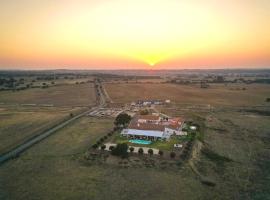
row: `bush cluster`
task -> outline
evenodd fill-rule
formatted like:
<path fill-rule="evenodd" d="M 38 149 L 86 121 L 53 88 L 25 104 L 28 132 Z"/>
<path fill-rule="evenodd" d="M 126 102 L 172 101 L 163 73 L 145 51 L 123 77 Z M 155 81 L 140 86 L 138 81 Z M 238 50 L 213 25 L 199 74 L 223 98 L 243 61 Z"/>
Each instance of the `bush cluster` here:
<path fill-rule="evenodd" d="M 113 154 L 111 155 L 120 156 L 122 158 L 127 158 L 128 156 L 128 151 L 127 153 L 128 147 L 129 146 L 125 143 L 121 143 L 117 144 L 115 148 L 113 148 L 111 152 Z"/>

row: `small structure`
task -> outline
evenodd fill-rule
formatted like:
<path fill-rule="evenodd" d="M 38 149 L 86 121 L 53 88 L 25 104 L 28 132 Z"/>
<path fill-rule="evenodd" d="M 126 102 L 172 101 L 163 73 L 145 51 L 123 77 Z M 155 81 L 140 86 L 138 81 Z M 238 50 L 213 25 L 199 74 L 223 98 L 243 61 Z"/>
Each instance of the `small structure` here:
<path fill-rule="evenodd" d="M 161 100 L 138 100 L 137 103 L 137 105 L 142 106 L 146 106 L 157 105 L 161 105 L 165 103 Z"/>
<path fill-rule="evenodd" d="M 198 128 L 195 126 L 190 126 L 191 131 L 192 130 L 196 130 Z"/>
<path fill-rule="evenodd" d="M 166 102 L 165 103 L 169 104 L 170 103 L 172 102 L 168 99 L 164 101 Z"/>
<path fill-rule="evenodd" d="M 182 148 L 184 146 L 181 144 L 174 144 L 174 148 Z"/>

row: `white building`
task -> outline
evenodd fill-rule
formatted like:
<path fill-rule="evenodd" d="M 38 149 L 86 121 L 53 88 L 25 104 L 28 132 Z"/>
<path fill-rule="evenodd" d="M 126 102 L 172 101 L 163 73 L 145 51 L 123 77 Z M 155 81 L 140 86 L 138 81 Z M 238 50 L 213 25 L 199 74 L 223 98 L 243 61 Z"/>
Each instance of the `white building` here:
<path fill-rule="evenodd" d="M 163 139 L 169 139 L 171 135 L 175 134 L 176 135 L 181 135 L 182 126 L 183 124 L 183 120 L 179 118 L 174 118 L 166 120 L 161 119 L 159 116 L 151 115 L 136 115 L 131 121 L 127 129 L 125 129 L 120 133 L 123 135 L 132 138 L 146 139 L 150 140 Z"/>

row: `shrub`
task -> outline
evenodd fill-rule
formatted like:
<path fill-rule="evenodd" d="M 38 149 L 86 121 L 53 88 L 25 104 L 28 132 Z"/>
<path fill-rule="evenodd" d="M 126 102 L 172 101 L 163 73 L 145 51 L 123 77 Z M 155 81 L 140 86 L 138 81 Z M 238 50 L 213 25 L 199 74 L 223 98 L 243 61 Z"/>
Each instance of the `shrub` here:
<path fill-rule="evenodd" d="M 68 114 L 71 116 L 69 117 L 73 117 L 74 116 L 73 113 Z"/>
<path fill-rule="evenodd" d="M 149 113 L 149 112 L 146 108 L 145 110 L 141 110 L 140 113 L 140 115 L 148 115 Z"/>
<path fill-rule="evenodd" d="M 127 158 L 128 156 L 128 151 L 127 153 L 128 147 L 129 146 L 125 143 L 120 143 L 119 145 L 118 143 L 116 147 L 112 149 L 112 155 L 114 155 L 119 156 L 123 158 Z"/>
<path fill-rule="evenodd" d="M 153 155 L 153 149 L 149 149 L 148 152 L 149 155 Z"/>
<path fill-rule="evenodd" d="M 170 155 L 171 158 L 175 158 L 176 155 L 175 152 L 171 152 Z"/>
<path fill-rule="evenodd" d="M 98 144 L 94 144 L 93 146 L 92 144 L 92 148 L 96 149 L 98 146 Z"/>
<path fill-rule="evenodd" d="M 96 144 L 99 145 L 102 143 L 99 141 L 97 141 Z"/>
<path fill-rule="evenodd" d="M 106 135 L 111 136 L 112 136 L 112 133 L 110 132 Z"/>
<path fill-rule="evenodd" d="M 104 136 L 103 139 L 105 140 L 109 137 L 106 136 Z"/>
<path fill-rule="evenodd" d="M 141 148 L 139 148 L 138 152 L 139 154 L 143 154 L 144 152 L 145 151 Z"/>
<path fill-rule="evenodd" d="M 134 152 L 134 147 L 131 147 L 129 148 L 130 152 Z"/>
<path fill-rule="evenodd" d="M 161 157 L 163 155 L 163 151 L 161 150 L 160 149 L 158 153 Z"/>
<path fill-rule="evenodd" d="M 100 142 L 103 142 L 105 140 L 102 138 L 100 138 Z"/>
<path fill-rule="evenodd" d="M 106 149 L 106 145 L 103 144 L 101 147 L 102 150 L 105 150 Z"/>
<path fill-rule="evenodd" d="M 114 146 L 110 146 L 109 149 L 111 152 L 115 147 Z"/>

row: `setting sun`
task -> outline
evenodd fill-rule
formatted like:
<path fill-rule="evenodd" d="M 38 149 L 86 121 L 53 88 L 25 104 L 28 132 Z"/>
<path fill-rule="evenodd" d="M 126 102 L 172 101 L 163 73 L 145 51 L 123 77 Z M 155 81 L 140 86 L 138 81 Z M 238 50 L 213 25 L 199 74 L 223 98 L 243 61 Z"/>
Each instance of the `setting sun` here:
<path fill-rule="evenodd" d="M 168 1 L 164 0 L 150 1 L 137 0 L 133 1 L 116 0 L 110 1 L 72 1 L 58 2 L 44 1 L 40 3 L 33 0 L 23 1 L 1 1 L 0 6 L 0 15 L 1 29 L 0 66 L 5 67 L 15 66 L 36 67 L 61 67 L 112 68 L 143 68 L 149 65 L 155 65 L 159 67 L 170 67 L 174 68 L 212 66 L 240 66 L 247 67 L 252 66 L 256 67 L 269 65 L 270 40 L 269 15 L 268 9 L 270 4 L 266 2 L 259 4 L 252 1 L 247 2 L 242 0 L 236 2 L 231 0 L 220 3 L 215 3 L 211 1 Z"/>

